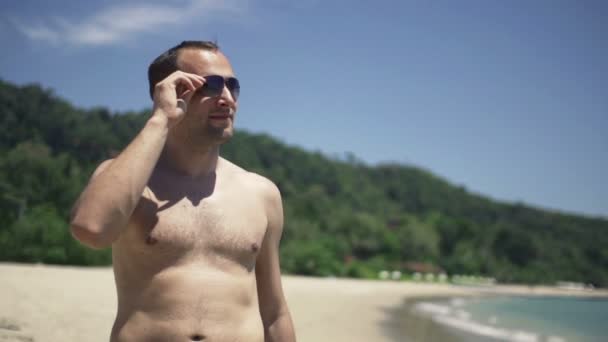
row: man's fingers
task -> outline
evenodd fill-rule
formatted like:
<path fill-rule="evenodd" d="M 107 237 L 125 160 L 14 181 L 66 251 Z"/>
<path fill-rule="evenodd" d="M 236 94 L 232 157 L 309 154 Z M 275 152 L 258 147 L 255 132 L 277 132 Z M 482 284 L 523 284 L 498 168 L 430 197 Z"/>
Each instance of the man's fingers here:
<path fill-rule="evenodd" d="M 201 87 L 205 82 L 205 79 L 201 76 L 195 74 L 191 74 L 185 73 L 186 77 L 188 77 L 192 83 L 196 88 L 194 90 L 197 88 Z"/>
<path fill-rule="evenodd" d="M 189 73 L 180 71 L 177 71 L 175 74 L 178 79 L 181 79 L 185 78 L 197 83 L 204 82 L 205 80 L 203 77 L 196 74 Z"/>
<path fill-rule="evenodd" d="M 170 96 L 170 92 L 174 93 L 177 99 L 182 99 L 189 101 L 197 89 L 201 87 L 205 84 L 205 78 L 199 75 L 177 70 L 165 79 L 157 84 L 155 88 L 158 88 L 159 94 L 163 93 Z"/>
<path fill-rule="evenodd" d="M 195 86 L 191 80 L 185 77 L 184 77 L 177 79 L 176 85 L 176 89 L 178 92 L 178 97 L 182 97 L 181 96 L 186 90 L 193 91 L 197 88 Z"/>
<path fill-rule="evenodd" d="M 173 81 L 176 86 L 177 92 L 178 97 L 183 97 L 185 94 L 185 90 L 180 91 L 180 85 L 183 84 L 188 91 L 193 92 L 199 88 L 205 83 L 204 78 L 198 75 L 180 72 L 180 73 L 176 75 L 176 79 Z"/>
<path fill-rule="evenodd" d="M 189 102 L 193 95 L 194 95 L 195 91 L 187 90 L 179 97 L 178 101 L 180 99 L 186 100 L 184 101 Z"/>

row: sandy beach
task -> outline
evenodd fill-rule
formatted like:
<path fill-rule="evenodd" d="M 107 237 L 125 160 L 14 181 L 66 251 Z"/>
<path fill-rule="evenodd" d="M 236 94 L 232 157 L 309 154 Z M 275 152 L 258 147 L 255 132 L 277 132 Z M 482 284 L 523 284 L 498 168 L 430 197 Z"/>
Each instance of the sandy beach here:
<path fill-rule="evenodd" d="M 0 263 L 0 341 L 40 341 L 49 342 L 82 341 L 100 342 L 108 340 L 116 309 L 116 298 L 112 268 L 92 268 Z M 285 291 L 295 324 L 298 341 L 395 341 L 397 332 L 393 315 L 397 312 L 407 298 L 470 296 L 488 293 L 540 295 L 606 295 L 606 291 L 595 291 L 591 293 L 580 293 L 548 287 L 533 288 L 524 286 L 497 286 L 490 289 L 482 289 L 442 284 L 427 284 L 400 282 L 284 276 L 283 280 Z"/>

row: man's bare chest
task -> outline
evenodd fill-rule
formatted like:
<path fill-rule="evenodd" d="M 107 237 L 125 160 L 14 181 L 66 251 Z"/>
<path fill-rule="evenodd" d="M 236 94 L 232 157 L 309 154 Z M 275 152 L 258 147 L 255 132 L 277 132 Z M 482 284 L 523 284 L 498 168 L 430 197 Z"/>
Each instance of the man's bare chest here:
<path fill-rule="evenodd" d="M 159 256 L 170 256 L 174 258 L 196 258 L 232 260 L 244 264 L 251 264 L 261 247 L 266 230 L 267 220 L 264 207 L 254 195 L 230 193 L 212 196 L 199 200 L 186 197 L 170 200 L 165 200 L 154 198 L 142 198 L 134 212 L 126 236 L 132 247 L 152 257 Z"/>

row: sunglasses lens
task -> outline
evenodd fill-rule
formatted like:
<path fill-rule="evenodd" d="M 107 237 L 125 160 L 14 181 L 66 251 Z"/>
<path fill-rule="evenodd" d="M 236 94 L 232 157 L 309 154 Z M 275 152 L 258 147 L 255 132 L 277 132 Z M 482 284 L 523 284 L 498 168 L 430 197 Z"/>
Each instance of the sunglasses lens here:
<path fill-rule="evenodd" d="M 222 93 L 224 85 L 224 80 L 221 76 L 217 76 L 213 75 L 211 76 L 206 76 L 205 79 L 205 84 L 204 84 L 202 89 L 205 96 L 218 96 Z"/>
<path fill-rule="evenodd" d="M 226 80 L 226 84 L 231 93 L 232 96 L 235 101 L 237 100 L 240 94 L 240 85 L 238 79 L 234 78 L 235 77 L 231 77 Z"/>
<path fill-rule="evenodd" d="M 224 86 L 226 85 L 232 96 L 235 101 L 238 99 L 240 92 L 240 86 L 239 82 L 236 78 L 232 77 L 225 79 L 221 76 L 213 75 L 205 76 L 205 83 L 201 89 L 203 96 L 213 97 L 221 95 L 223 91 Z"/>

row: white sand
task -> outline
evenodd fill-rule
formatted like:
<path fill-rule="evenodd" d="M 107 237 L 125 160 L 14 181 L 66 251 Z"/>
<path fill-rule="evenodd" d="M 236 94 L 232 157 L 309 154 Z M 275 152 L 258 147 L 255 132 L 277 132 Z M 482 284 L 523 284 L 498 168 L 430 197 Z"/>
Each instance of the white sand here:
<path fill-rule="evenodd" d="M 56 342 L 76 341 L 99 342 L 108 340 L 116 309 L 116 298 L 112 268 L 84 268 L 0 263 L 0 341 L 33 341 Z M 405 297 L 458 296 L 475 295 L 478 291 L 470 288 L 446 285 L 340 279 L 331 279 L 285 276 L 283 281 L 288 303 L 294 320 L 298 341 L 302 342 L 311 341 L 392 341 L 387 333 L 391 311 L 400 308 Z M 548 288 L 539 290 L 516 286 L 499 288 L 493 292 L 529 294 L 543 294 L 548 293 L 560 295 L 571 292 Z"/>

